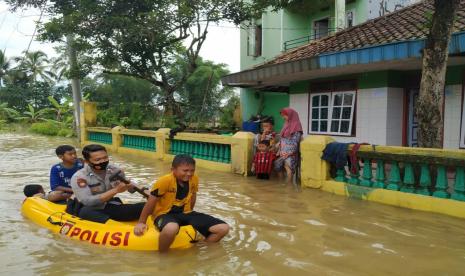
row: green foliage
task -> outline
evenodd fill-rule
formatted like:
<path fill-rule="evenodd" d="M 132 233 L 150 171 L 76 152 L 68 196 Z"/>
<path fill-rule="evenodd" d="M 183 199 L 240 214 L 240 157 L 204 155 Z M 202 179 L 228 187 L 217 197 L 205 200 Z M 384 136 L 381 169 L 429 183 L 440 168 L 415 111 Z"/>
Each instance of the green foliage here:
<path fill-rule="evenodd" d="M 177 92 L 180 98 L 184 112 L 183 116 L 185 123 L 197 123 L 214 121 L 218 114 L 222 100 L 229 98 L 232 94 L 232 87 L 221 87 L 221 77 L 229 73 L 225 64 L 216 64 L 211 61 L 205 61 L 199 57 L 197 61 L 197 67 L 191 76 L 187 80 L 185 83 Z M 179 59 L 179 67 L 185 67 L 187 65 L 184 59 Z M 173 71 L 169 74 L 176 75 L 177 71 Z"/>
<path fill-rule="evenodd" d="M 67 128 L 63 128 L 58 131 L 57 136 L 70 137 L 72 137 L 74 135 L 74 131 L 71 129 Z"/>
<path fill-rule="evenodd" d="M 11 64 L 10 60 L 8 59 L 2 50 L 0 50 L 0 87 L 4 86 L 3 85 L 4 79 L 7 75 L 10 68 Z"/>
<path fill-rule="evenodd" d="M 60 131 L 60 125 L 54 122 L 48 121 L 44 122 L 33 123 L 32 126 L 31 124 L 30 130 L 35 133 L 52 136 L 56 136 Z"/>
<path fill-rule="evenodd" d="M 181 109 L 173 94 L 179 90 L 196 70 L 198 57 L 207 36 L 209 26 L 214 23 L 230 21 L 236 24 L 257 16 L 269 5 L 269 1 L 260 0 L 252 1 L 222 0 L 190 0 L 134 1 L 112 0 L 87 1 L 75 0 L 52 0 L 45 6 L 46 12 L 52 18 L 41 26 L 39 33 L 40 39 L 54 42 L 61 41 L 68 35 L 73 35 L 75 39 L 75 47 L 80 53 L 93 58 L 93 62 L 88 63 L 93 69 L 97 64 L 104 68 L 106 72 L 113 74 L 119 74 L 137 77 L 145 80 L 158 87 L 162 94 L 159 100 L 167 114 L 179 115 Z M 180 73 L 181 78 L 175 78 L 168 73 L 177 61 L 177 56 L 183 56 L 188 64 Z M 20 1 L 6 0 L 15 8 L 27 6 L 39 6 L 43 5 L 43 0 L 24 0 Z"/>
<path fill-rule="evenodd" d="M 235 110 L 239 107 L 240 103 L 240 98 L 235 95 L 230 98 L 226 104 L 222 109 L 222 112 L 220 118 L 220 127 L 223 128 L 228 129 L 232 129 L 236 127 L 234 120 L 234 114 Z"/>
<path fill-rule="evenodd" d="M 9 108 L 7 103 L 0 103 L 0 120 L 3 120 L 4 122 L 5 123 L 9 121 L 11 122 L 12 121 L 19 117 L 19 112 L 14 109 L 10 108 Z"/>
<path fill-rule="evenodd" d="M 50 108 L 39 109 L 35 109 L 32 105 L 28 104 L 28 111 L 23 112 L 23 116 L 18 117 L 17 119 L 19 120 L 23 120 L 30 123 L 34 123 L 40 121 L 45 121 L 48 114 L 50 114 L 51 110 Z"/>
<path fill-rule="evenodd" d="M 29 81 L 33 82 L 41 80 L 52 84 L 55 77 L 54 73 L 50 70 L 49 61 L 46 54 L 41 51 L 34 51 L 32 52 L 24 52 L 24 56 L 14 58 L 17 64 L 15 70 L 22 72 Z"/>
<path fill-rule="evenodd" d="M 328 8 L 333 4 L 334 0 L 275 0 L 273 1 L 267 1 L 274 9 L 275 11 L 281 9 L 287 9 L 293 13 L 298 13 L 307 15 L 313 13 L 320 11 L 321 9 Z"/>
<path fill-rule="evenodd" d="M 6 87 L 0 87 L 0 102 L 4 103 L 8 103 L 8 106 L 20 112 L 28 111 L 27 105 L 29 104 L 36 108 L 40 109 L 50 107 L 50 102 L 48 97 L 51 96 L 58 101 L 60 101 L 71 92 L 67 88 L 61 87 L 54 87 L 50 84 L 46 82 L 40 82 L 23 83 L 18 83 L 14 84 L 8 83 Z"/>

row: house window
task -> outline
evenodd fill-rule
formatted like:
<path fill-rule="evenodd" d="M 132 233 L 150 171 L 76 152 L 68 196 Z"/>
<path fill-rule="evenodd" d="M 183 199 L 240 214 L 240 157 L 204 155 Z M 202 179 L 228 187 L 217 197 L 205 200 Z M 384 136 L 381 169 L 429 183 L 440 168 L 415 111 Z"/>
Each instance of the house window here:
<path fill-rule="evenodd" d="M 257 57 L 262 55 L 262 26 L 260 25 L 254 25 L 250 27 L 249 27 L 247 31 L 248 35 L 247 36 L 247 55 Z"/>
<path fill-rule="evenodd" d="M 352 133 L 352 128 L 354 113 L 355 95 L 355 91 L 342 91 L 340 92 L 334 92 L 310 94 L 310 112 L 309 129 L 311 134 L 326 134 L 350 136 Z"/>
<path fill-rule="evenodd" d="M 465 148 L 465 97 L 461 97 L 463 98 L 462 111 L 461 129 L 460 143 L 459 147 L 461 148 Z"/>
<path fill-rule="evenodd" d="M 346 28 L 349 28 L 354 26 L 355 25 L 354 21 L 355 23 L 354 14 L 355 16 L 355 11 L 353 10 L 351 10 L 346 12 Z"/>

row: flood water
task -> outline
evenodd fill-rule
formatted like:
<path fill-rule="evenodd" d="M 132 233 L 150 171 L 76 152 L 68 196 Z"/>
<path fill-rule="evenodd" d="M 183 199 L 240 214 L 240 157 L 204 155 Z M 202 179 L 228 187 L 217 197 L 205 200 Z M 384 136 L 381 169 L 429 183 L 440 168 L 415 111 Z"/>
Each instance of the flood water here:
<path fill-rule="evenodd" d="M 220 243 L 211 245 L 199 242 L 189 249 L 172 251 L 164 255 L 153 252 L 122 251 L 96 247 L 90 244 L 71 240 L 42 228 L 23 218 L 19 210 L 23 199 L 22 188 L 27 183 L 39 183 L 48 188 L 48 175 L 50 167 L 58 161 L 53 149 L 61 143 L 76 144 L 76 141 L 64 138 L 53 138 L 23 134 L 0 134 L 0 275 L 100 275 L 112 273 L 118 275 L 145 275 L 157 273 L 164 275 L 282 275 L 348 275 L 465 275 L 465 220 L 356 200 L 311 189 L 296 190 L 272 181 L 259 181 L 251 177 L 216 172 L 198 168 L 198 173 L 201 179 L 196 210 L 220 217 L 231 225 L 230 234 Z M 141 183 L 150 183 L 168 171 L 169 163 L 132 157 L 113 155 L 112 161 L 124 168 L 127 175 Z M 135 201 L 140 199 L 135 195 L 126 198 Z"/>

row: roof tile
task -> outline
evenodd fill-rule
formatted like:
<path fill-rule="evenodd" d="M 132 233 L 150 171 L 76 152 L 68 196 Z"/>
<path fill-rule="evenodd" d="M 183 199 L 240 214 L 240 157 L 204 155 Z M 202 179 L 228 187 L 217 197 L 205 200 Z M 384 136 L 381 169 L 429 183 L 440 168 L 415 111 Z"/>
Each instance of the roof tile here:
<path fill-rule="evenodd" d="M 432 0 L 425 0 L 384 16 L 376 18 L 356 26 L 344 30 L 327 37 L 313 41 L 303 46 L 293 49 L 278 56 L 264 65 L 276 64 L 308 58 L 327 53 L 355 49 L 370 46 L 408 40 L 426 38 L 428 31 L 426 25 L 429 15 L 433 9 Z M 457 14 L 457 19 L 454 27 L 456 32 L 465 30 L 465 0 L 462 0 L 461 5 Z"/>

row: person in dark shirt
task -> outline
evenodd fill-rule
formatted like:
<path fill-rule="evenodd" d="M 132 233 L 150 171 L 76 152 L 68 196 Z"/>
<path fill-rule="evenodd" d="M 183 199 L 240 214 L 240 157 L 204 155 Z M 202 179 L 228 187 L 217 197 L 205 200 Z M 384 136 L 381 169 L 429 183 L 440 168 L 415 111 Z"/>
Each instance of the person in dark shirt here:
<path fill-rule="evenodd" d="M 71 188 L 70 183 L 71 178 L 74 174 L 76 172 L 84 167 L 83 162 L 79 159 L 77 157 L 76 151 L 74 147 L 69 145 L 60 145 L 55 150 L 57 157 L 63 161 L 52 166 L 50 173 L 50 187 L 52 191 L 61 191 L 72 194 L 73 192 Z"/>

